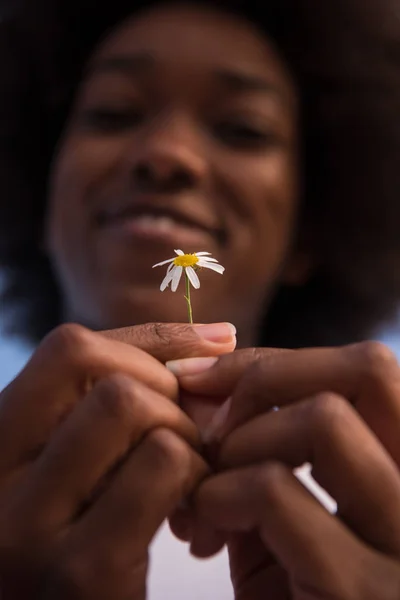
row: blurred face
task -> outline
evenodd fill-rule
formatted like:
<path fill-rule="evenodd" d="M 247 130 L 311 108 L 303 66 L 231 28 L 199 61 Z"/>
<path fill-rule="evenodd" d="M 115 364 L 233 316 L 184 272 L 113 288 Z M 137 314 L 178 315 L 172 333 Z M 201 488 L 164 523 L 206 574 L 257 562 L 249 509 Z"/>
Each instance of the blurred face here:
<path fill-rule="evenodd" d="M 253 343 L 271 293 L 284 277 L 292 258 L 291 251 L 298 196 L 297 116 L 296 95 L 289 75 L 269 41 L 251 25 L 237 17 L 208 7 L 163 5 L 131 17 L 109 36 L 90 60 L 54 163 L 50 191 L 46 241 L 65 299 L 65 319 L 78 321 L 94 328 L 110 328 L 152 321 L 187 321 L 183 281 L 177 292 L 159 290 L 165 268 L 152 269 L 153 264 L 174 256 L 174 248 L 185 252 L 208 251 L 227 269 L 223 275 L 204 269 L 200 274 L 201 288 L 192 293 L 194 322 L 231 321 L 237 326 L 241 344 Z"/>

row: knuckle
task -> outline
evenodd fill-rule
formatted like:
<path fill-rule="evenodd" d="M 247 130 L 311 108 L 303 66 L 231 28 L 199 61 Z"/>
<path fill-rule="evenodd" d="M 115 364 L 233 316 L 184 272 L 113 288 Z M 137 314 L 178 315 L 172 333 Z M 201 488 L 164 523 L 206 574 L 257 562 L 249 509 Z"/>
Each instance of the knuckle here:
<path fill-rule="evenodd" d="M 265 358 L 265 351 L 263 348 L 253 347 L 251 348 L 245 349 L 241 352 L 246 356 L 246 358 L 248 361 L 250 366 L 260 367 L 260 361 Z"/>
<path fill-rule="evenodd" d="M 190 472 L 191 460 L 190 450 L 185 441 L 170 430 L 165 428 L 157 428 L 150 432 L 147 437 L 147 441 L 150 445 L 156 460 L 164 466 L 165 468 L 174 472 L 177 479 L 186 479 L 188 472 Z"/>
<path fill-rule="evenodd" d="M 390 348 L 381 342 L 375 341 L 367 341 L 356 345 L 356 347 L 360 361 L 365 372 L 371 377 L 375 379 L 379 379 L 386 378 L 389 370 L 392 371 L 393 367 L 398 366 L 398 362 L 396 356 Z"/>
<path fill-rule="evenodd" d="M 173 337 L 173 325 L 168 324 L 164 323 L 157 323 L 148 323 L 143 326 L 140 332 L 140 336 L 154 341 L 157 345 L 168 346 L 171 341 L 171 337 Z"/>
<path fill-rule="evenodd" d="M 255 349 L 251 356 L 251 361 L 246 369 L 245 374 L 246 378 L 251 381 L 253 379 L 259 381 L 263 376 L 265 372 L 265 366 L 260 353 Z"/>
<path fill-rule="evenodd" d="M 98 381 L 93 388 L 96 398 L 97 405 L 103 414 L 107 416 L 124 422 L 131 421 L 134 413 L 136 414 L 137 405 L 145 390 L 149 392 L 143 384 L 127 376 L 120 374 L 113 374 Z"/>
<path fill-rule="evenodd" d="M 276 360 L 280 360 L 283 354 L 291 353 L 294 351 L 281 348 L 267 348 L 253 347 L 237 352 L 242 352 L 246 354 L 251 362 L 257 362 L 266 360 L 270 363 L 272 363 Z"/>
<path fill-rule="evenodd" d="M 337 394 L 329 392 L 324 392 L 307 401 L 310 420 L 310 429 L 311 433 L 314 437 L 314 442 L 318 447 L 320 452 L 330 455 L 337 453 L 337 448 L 342 446 L 343 440 L 347 436 L 354 426 L 357 417 L 353 407 L 345 398 Z"/>
<path fill-rule="evenodd" d="M 247 348 L 245 349 L 236 351 L 236 358 L 240 365 L 241 361 L 243 365 L 243 371 L 241 377 L 241 384 L 244 388 L 253 389 L 257 388 L 257 385 L 261 384 L 265 377 L 265 361 L 263 360 L 265 356 L 262 348 Z M 229 361 L 229 354 L 228 359 Z"/>
<path fill-rule="evenodd" d="M 241 350 L 237 350 L 236 354 L 240 354 L 247 366 L 245 370 L 245 375 L 247 379 L 251 381 L 253 378 L 258 381 L 265 380 L 266 374 L 271 371 L 274 367 L 282 358 L 283 353 L 292 352 L 282 349 L 277 349 L 253 347 Z"/>
<path fill-rule="evenodd" d="M 191 325 L 183 323 L 152 323 L 147 325 L 150 327 L 150 336 L 157 346 L 164 351 L 168 349 L 174 356 L 190 356 L 194 349 L 197 348 L 201 339 Z"/>
<path fill-rule="evenodd" d="M 77 363 L 91 356 L 93 344 L 93 332 L 78 324 L 69 323 L 61 325 L 50 332 L 43 341 L 41 345 L 43 350 L 52 356 L 57 356 L 66 357 Z"/>
<path fill-rule="evenodd" d="M 339 395 L 332 392 L 322 392 L 307 402 L 307 409 L 311 417 L 312 422 L 317 431 L 324 432 L 342 424 L 345 412 L 348 410 L 348 403 Z"/>
<path fill-rule="evenodd" d="M 152 333 L 158 342 L 165 345 L 169 345 L 171 338 L 177 335 L 184 333 L 184 331 L 182 331 L 182 327 L 178 325 L 158 323 L 152 323 Z M 186 328 L 187 330 L 187 326 L 183 326 Z"/>
<path fill-rule="evenodd" d="M 190 325 L 175 323 L 168 323 L 152 322 L 132 327 L 130 333 L 130 342 L 139 348 L 147 352 L 162 362 L 187 355 L 188 347 L 190 352 L 193 344 L 199 340 Z"/>
<path fill-rule="evenodd" d="M 282 463 L 271 461 L 259 469 L 255 469 L 252 476 L 253 478 L 253 485 L 264 503 L 270 506 L 280 505 L 282 499 L 287 493 L 288 470 Z"/>

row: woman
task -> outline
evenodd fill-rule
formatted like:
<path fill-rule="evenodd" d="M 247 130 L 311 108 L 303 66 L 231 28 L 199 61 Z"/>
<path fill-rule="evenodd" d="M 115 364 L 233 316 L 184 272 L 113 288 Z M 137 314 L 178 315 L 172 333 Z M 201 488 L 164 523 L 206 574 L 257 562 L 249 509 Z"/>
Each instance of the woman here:
<path fill-rule="evenodd" d="M 168 518 L 177 537 L 190 542 L 193 555 L 208 558 L 227 545 L 235 599 L 397 599 L 400 587 L 400 393 L 398 364 L 387 348 L 373 342 L 354 344 L 373 335 L 374 329 L 394 316 L 400 293 L 398 217 L 400 134 L 397 120 L 400 92 L 397 17 L 394 4 L 302 2 L 263 6 L 262 12 L 250 3 L 113 3 L 104 9 L 87 0 L 77 7 L 60 1 L 50 6 L 25 6 L 5 20 L 2 39 L 3 69 L 3 182 L 1 260 L 8 273 L 7 303 L 23 311 L 14 318 L 14 329 L 39 346 L 28 365 L 3 393 L 0 414 L 0 574 L 5 598 L 145 598 L 148 575 L 148 549 L 159 526 Z M 201 271 L 201 288 L 193 294 L 194 326 L 186 325 L 183 296 L 158 289 L 164 273 L 151 268 L 181 246 L 185 252 L 208 251 L 227 269 L 223 276 Z M 337 514 L 330 514 L 299 482 L 291 470 L 310 461 L 316 479 L 337 501 Z M 199 597 L 224 597 L 209 581 Z M 179 563 L 176 590 L 162 589 L 159 597 L 179 597 Z"/>

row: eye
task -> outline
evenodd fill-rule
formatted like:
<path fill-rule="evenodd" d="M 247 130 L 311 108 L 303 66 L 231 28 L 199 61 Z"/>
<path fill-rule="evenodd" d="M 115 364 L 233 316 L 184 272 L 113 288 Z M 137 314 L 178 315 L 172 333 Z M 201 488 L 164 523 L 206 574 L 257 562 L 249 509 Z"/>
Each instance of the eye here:
<path fill-rule="evenodd" d="M 239 120 L 231 120 L 218 123 L 214 128 L 215 135 L 224 143 L 233 147 L 242 148 L 261 148 L 265 146 L 270 146 L 278 141 L 277 136 L 271 129 L 258 126 Z"/>
<path fill-rule="evenodd" d="M 122 131 L 129 128 L 137 126 L 141 121 L 143 117 L 142 113 L 140 111 L 133 109 L 115 109 L 111 108 L 95 107 L 83 111 L 80 120 L 83 126 L 88 129 L 102 133 L 113 133 Z"/>

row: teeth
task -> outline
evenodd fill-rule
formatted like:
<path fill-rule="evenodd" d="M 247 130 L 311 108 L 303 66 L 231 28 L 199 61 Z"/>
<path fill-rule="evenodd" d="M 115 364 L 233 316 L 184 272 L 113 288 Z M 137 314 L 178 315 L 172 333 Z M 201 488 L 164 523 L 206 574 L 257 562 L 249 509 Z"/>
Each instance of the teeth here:
<path fill-rule="evenodd" d="M 169 230 L 176 225 L 176 222 L 172 219 L 168 217 L 162 217 L 158 219 L 155 219 L 156 225 L 161 231 L 167 231 Z"/>
<path fill-rule="evenodd" d="M 164 216 L 160 216 L 160 217 L 152 215 L 142 215 L 135 219 L 137 225 L 138 225 L 144 230 L 156 230 L 164 232 L 169 231 L 175 226 L 176 226 L 176 222 L 172 219 L 168 217 Z"/>

